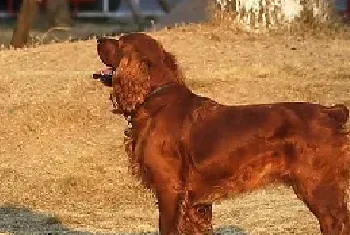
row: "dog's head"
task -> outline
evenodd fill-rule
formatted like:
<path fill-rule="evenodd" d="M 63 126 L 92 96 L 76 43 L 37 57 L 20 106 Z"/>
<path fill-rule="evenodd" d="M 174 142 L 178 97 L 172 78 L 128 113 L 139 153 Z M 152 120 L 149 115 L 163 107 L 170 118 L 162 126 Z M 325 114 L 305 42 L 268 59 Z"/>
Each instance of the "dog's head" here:
<path fill-rule="evenodd" d="M 115 64 L 115 59 L 118 54 L 119 42 L 118 40 L 112 39 L 103 38 L 97 40 L 97 52 L 101 60 L 105 65 L 109 67 L 113 67 L 114 62 Z"/>
<path fill-rule="evenodd" d="M 132 112 L 139 105 L 143 103 L 152 90 L 156 89 L 161 86 L 170 83 L 179 83 L 183 84 L 183 80 L 174 56 L 170 53 L 164 50 L 161 44 L 151 37 L 142 33 L 133 33 L 120 37 L 118 40 L 102 38 L 97 40 L 97 52 L 102 62 L 113 69 L 114 73 L 112 77 L 112 84 L 113 90 L 111 98 L 117 102 L 119 108 L 125 113 Z"/>

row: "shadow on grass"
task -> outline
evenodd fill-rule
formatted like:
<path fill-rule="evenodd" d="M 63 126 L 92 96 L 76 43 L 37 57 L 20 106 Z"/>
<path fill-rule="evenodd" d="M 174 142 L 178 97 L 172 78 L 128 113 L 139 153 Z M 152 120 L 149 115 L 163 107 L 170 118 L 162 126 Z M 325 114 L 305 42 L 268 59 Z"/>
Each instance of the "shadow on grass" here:
<path fill-rule="evenodd" d="M 74 231 L 63 226 L 58 218 L 53 215 L 42 213 L 34 212 L 26 208 L 13 206 L 3 205 L 0 209 L 0 233 L 26 234 L 93 234 L 83 231 Z"/>
<path fill-rule="evenodd" d="M 215 229 L 214 230 L 214 234 L 217 235 L 247 235 L 247 233 L 243 231 L 243 229 L 237 227 L 231 226 L 225 226 L 227 227 L 223 227 Z M 149 232 L 147 233 L 124 233 L 122 234 L 135 235 L 158 235 L 161 233 L 155 232 Z"/>
<path fill-rule="evenodd" d="M 26 208 L 13 206 L 3 205 L 0 209 L 0 233 L 27 234 L 78 234 L 91 235 L 95 233 L 84 231 L 77 231 L 69 229 L 62 225 L 59 219 L 53 215 L 42 213 L 34 212 Z M 232 226 L 219 228 L 214 230 L 214 234 L 230 234 L 241 235 L 246 234 L 242 229 Z M 152 235 L 158 235 L 158 232 L 146 232 L 144 233 L 118 233 L 117 234 L 134 235 L 139 235 L 143 234 Z M 117 233 L 99 233 L 104 235 Z"/>

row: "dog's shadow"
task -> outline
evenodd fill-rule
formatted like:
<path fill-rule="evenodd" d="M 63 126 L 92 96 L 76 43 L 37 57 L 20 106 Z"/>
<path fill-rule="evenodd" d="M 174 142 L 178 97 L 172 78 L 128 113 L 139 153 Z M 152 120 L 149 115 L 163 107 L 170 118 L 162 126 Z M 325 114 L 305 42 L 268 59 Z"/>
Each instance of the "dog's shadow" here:
<path fill-rule="evenodd" d="M 58 218 L 53 215 L 42 213 L 34 212 L 31 210 L 23 207 L 19 207 L 10 205 L 3 205 L 0 209 L 0 233 L 25 234 L 93 234 L 88 232 L 82 231 L 74 231 L 63 226 Z"/>
<path fill-rule="evenodd" d="M 244 232 L 244 230 L 238 227 L 232 226 L 227 226 L 219 228 L 218 228 L 214 230 L 214 234 L 222 234 L 229 235 L 227 234 L 240 235 L 246 235 L 249 233 Z"/>
<path fill-rule="evenodd" d="M 66 234 L 91 235 L 95 233 L 84 231 L 78 231 L 70 229 L 66 227 L 62 224 L 58 218 L 53 215 L 43 213 L 35 212 L 27 208 L 14 206 L 10 205 L 3 205 L 0 209 L 0 233 L 25 234 Z M 231 226 L 229 227 L 225 227 L 219 228 L 214 230 L 214 234 L 231 234 L 240 235 L 247 234 L 242 229 L 235 227 Z M 145 234 L 153 235 L 160 234 L 157 232 L 147 232 L 145 233 L 116 233 L 119 234 L 130 234 L 134 235 Z M 115 233 L 98 233 L 101 234 L 117 234 Z"/>
<path fill-rule="evenodd" d="M 222 227 L 215 229 L 213 234 L 218 235 L 246 235 L 249 233 L 244 232 L 244 230 L 238 227 L 232 226 L 224 226 L 226 227 Z M 158 235 L 160 234 L 157 232 L 150 232 L 146 233 L 129 233 L 127 234 L 138 235 Z"/>

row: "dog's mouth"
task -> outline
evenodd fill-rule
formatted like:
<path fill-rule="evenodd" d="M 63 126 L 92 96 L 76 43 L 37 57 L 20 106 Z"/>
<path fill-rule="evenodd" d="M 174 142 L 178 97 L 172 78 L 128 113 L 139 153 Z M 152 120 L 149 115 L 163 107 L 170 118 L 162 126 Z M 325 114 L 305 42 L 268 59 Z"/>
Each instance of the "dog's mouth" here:
<path fill-rule="evenodd" d="M 112 87 L 112 81 L 113 75 L 117 73 L 118 69 L 112 68 L 113 67 L 108 67 L 104 69 L 96 72 L 96 73 L 93 74 L 93 78 L 96 79 L 100 80 L 105 86 Z M 112 104 L 111 112 L 116 114 L 120 114 L 121 112 L 121 111 L 117 102 L 117 98 L 111 91 L 109 98 Z"/>
<path fill-rule="evenodd" d="M 109 101 L 110 100 L 112 104 L 112 107 L 111 112 L 115 114 L 120 114 L 121 112 L 121 110 L 119 108 L 115 94 L 114 96 L 113 93 L 114 92 L 110 93 Z"/>
<path fill-rule="evenodd" d="M 121 109 L 119 107 L 117 97 L 115 93 L 114 88 L 113 90 L 110 94 L 109 100 L 111 101 L 112 105 L 112 113 L 118 114 L 122 114 L 123 113 Z M 107 72 L 110 74 L 111 73 L 110 77 L 111 79 L 112 80 L 112 78 L 117 72 L 118 74 L 118 67 L 117 69 L 113 68 L 109 68 L 111 69 Z M 111 82 L 110 80 L 110 82 L 112 87 L 112 81 Z"/>

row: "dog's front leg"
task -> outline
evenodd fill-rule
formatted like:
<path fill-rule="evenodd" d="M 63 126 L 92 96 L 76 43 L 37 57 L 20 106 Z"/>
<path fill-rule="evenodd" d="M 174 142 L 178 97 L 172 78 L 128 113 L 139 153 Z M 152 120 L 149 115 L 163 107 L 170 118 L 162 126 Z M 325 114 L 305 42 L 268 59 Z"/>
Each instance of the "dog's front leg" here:
<path fill-rule="evenodd" d="M 170 190 L 165 189 L 157 191 L 158 204 L 159 214 L 159 230 L 162 235 L 171 235 L 180 234 L 180 232 L 177 225 L 178 223 L 178 213 L 179 213 L 178 209 L 179 209 L 178 205 L 179 197 L 178 193 L 174 190 Z"/>

